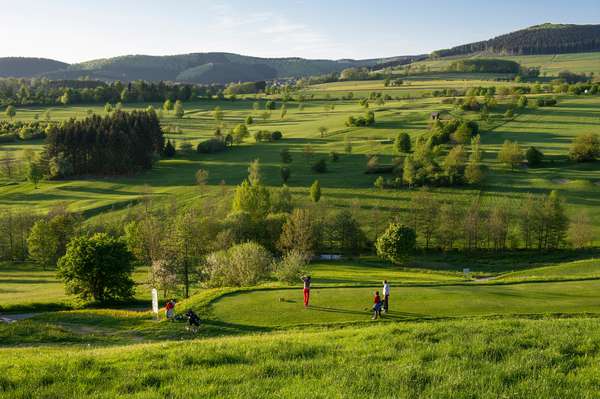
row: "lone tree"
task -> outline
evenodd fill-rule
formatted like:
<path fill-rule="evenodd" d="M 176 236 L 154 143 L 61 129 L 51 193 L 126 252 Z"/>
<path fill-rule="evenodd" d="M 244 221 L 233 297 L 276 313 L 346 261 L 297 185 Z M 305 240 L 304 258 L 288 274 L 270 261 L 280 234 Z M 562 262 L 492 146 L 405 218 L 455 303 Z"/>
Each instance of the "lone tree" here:
<path fill-rule="evenodd" d="M 541 165 L 543 161 L 544 155 L 544 154 L 535 147 L 531 146 L 532 147 L 529 147 L 525 154 L 525 158 L 527 159 L 528 166 L 533 167 L 535 167 Z"/>
<path fill-rule="evenodd" d="M 209 172 L 203 169 L 198 169 L 195 175 L 196 184 L 198 185 L 201 191 L 203 191 L 205 186 L 207 185 L 209 176 Z"/>
<path fill-rule="evenodd" d="M 586 134 L 578 136 L 574 139 L 569 151 L 569 157 L 573 160 L 577 162 L 583 162 L 592 161 L 599 157 L 600 157 L 600 137 L 596 134 Z"/>
<path fill-rule="evenodd" d="M 411 150 L 411 144 L 410 137 L 407 133 L 403 132 L 398 134 L 395 141 L 395 148 L 397 153 L 409 153 Z"/>
<path fill-rule="evenodd" d="M 320 137 L 322 138 L 327 134 L 328 130 L 328 128 L 324 126 L 320 126 L 318 129 L 319 133 L 320 133 Z"/>
<path fill-rule="evenodd" d="M 96 301 L 118 300 L 132 298 L 134 291 L 134 282 L 131 276 L 133 269 L 134 258 L 124 242 L 105 233 L 98 233 L 90 237 L 76 237 L 68 244 L 66 254 L 58 261 L 58 275 L 65 282 L 68 292 L 76 295 L 85 300 L 92 299 Z"/>
<path fill-rule="evenodd" d="M 183 118 L 185 111 L 182 102 L 179 100 L 177 100 L 174 107 L 175 113 L 176 118 L 180 119 Z"/>
<path fill-rule="evenodd" d="M 498 161 L 499 161 L 510 166 L 512 171 L 518 165 L 523 162 L 524 158 L 524 154 L 519 145 L 518 142 L 513 142 L 506 140 L 503 144 L 498 154 Z"/>
<path fill-rule="evenodd" d="M 286 166 L 282 166 L 280 170 L 281 177 L 283 182 L 286 184 L 291 176 L 291 172 L 290 168 Z"/>
<path fill-rule="evenodd" d="M 415 250 L 416 244 L 416 234 L 414 229 L 393 222 L 382 235 L 377 239 L 376 244 L 377 253 L 380 257 L 391 261 L 396 264 L 402 264 L 407 262 L 411 253 Z"/>
<path fill-rule="evenodd" d="M 168 112 L 172 110 L 173 110 L 173 104 L 171 100 L 169 99 L 167 99 L 163 104 L 163 110 Z"/>
<path fill-rule="evenodd" d="M 14 106 L 10 105 L 6 107 L 6 116 L 10 118 L 12 120 L 16 115 L 16 110 Z"/>
<path fill-rule="evenodd" d="M 310 190 L 310 196 L 311 200 L 315 203 L 318 203 L 321 197 L 321 189 L 319 180 L 317 180 L 311 185 Z"/>

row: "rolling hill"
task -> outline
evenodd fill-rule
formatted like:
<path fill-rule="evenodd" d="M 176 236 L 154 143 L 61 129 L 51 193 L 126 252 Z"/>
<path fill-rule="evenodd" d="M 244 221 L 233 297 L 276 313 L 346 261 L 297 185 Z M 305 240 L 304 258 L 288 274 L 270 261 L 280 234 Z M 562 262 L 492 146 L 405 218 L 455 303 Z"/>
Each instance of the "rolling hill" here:
<path fill-rule="evenodd" d="M 312 60 L 300 58 L 260 58 L 228 53 L 195 53 L 186 55 L 156 56 L 134 55 L 105 59 L 95 60 L 72 65 L 64 69 L 45 74 L 48 78 L 63 79 L 75 79 L 85 76 L 98 79 L 111 80 L 162 80 L 204 84 L 267 80 L 271 79 L 323 74 L 340 71 L 349 67 L 370 66 L 390 62 L 407 63 L 419 57 L 410 56 L 381 59 L 357 60 Z"/>
<path fill-rule="evenodd" d="M 570 25 L 545 23 L 496 37 L 489 40 L 460 45 L 449 49 L 439 50 L 432 53 L 432 57 L 442 57 L 466 55 L 476 53 L 486 53 L 502 55 L 531 55 L 554 54 L 600 51 L 600 25 Z"/>
<path fill-rule="evenodd" d="M 54 60 L 42 58 L 16 57 L 0 57 L 0 77 L 13 77 L 20 78 L 37 76 L 45 73 L 65 68 L 69 66 L 69 64 Z"/>

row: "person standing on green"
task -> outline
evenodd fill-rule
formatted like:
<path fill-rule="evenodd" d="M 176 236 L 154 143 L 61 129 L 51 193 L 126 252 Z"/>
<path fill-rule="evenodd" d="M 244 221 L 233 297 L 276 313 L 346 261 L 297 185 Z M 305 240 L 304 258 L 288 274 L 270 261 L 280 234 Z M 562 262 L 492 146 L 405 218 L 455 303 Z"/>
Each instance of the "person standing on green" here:
<path fill-rule="evenodd" d="M 304 285 L 303 291 L 304 297 L 304 306 L 307 307 L 309 306 L 310 292 L 311 277 L 309 276 L 304 276 L 300 279 L 303 281 Z"/>
<path fill-rule="evenodd" d="M 390 286 L 386 279 L 383 282 L 383 291 L 382 289 L 383 297 L 383 309 L 384 313 L 387 313 L 389 308 L 389 304 Z"/>

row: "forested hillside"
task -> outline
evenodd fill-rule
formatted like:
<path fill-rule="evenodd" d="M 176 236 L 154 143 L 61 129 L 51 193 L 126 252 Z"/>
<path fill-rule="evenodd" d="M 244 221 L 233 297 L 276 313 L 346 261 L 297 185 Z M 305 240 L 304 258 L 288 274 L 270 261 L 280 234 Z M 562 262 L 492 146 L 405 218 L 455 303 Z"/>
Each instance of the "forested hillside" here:
<path fill-rule="evenodd" d="M 68 64 L 62 62 L 49 59 L 40 58 L 18 57 L 5 57 L 0 59 L 0 77 L 30 77 L 68 67 Z"/>
<path fill-rule="evenodd" d="M 449 49 L 439 50 L 433 53 L 432 56 L 441 57 L 461 55 L 483 52 L 506 55 L 522 55 L 555 54 L 600 51 L 600 25 L 573 25 L 551 24 L 538 25 L 483 41 L 462 45 Z"/>
<path fill-rule="evenodd" d="M 300 58 L 260 58 L 228 53 L 195 53 L 182 55 L 164 56 L 155 56 L 135 55 L 90 61 L 72 65 L 66 69 L 46 74 L 49 78 L 60 79 L 75 79 L 84 76 L 100 79 L 117 80 L 143 80 L 156 81 L 160 80 L 207 84 L 217 83 L 222 84 L 231 82 L 268 80 L 277 78 L 296 77 L 324 74 L 340 71 L 345 68 L 352 67 L 372 66 L 382 63 L 391 62 L 408 63 L 415 57 L 395 57 L 383 59 L 357 60 L 312 60 Z"/>

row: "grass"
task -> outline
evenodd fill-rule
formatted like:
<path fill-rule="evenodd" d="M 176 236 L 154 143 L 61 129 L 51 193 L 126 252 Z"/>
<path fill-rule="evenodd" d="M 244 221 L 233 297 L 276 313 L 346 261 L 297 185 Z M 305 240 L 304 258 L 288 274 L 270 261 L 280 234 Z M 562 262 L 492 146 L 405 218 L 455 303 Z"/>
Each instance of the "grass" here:
<path fill-rule="evenodd" d="M 562 278 L 567 279 L 583 279 L 600 278 L 600 259 L 591 259 L 589 260 L 583 260 L 568 263 L 537 268 L 510 273 L 501 276 L 501 280 L 515 280 L 513 279 L 525 280 L 529 279 L 534 280 L 541 280 L 558 279 Z"/>
<path fill-rule="evenodd" d="M 106 348 L 89 347 L 27 348 L 2 349 L 0 359 L 0 397 L 14 399 L 30 397 L 148 398 L 231 397 L 261 398 L 334 397 L 359 398 L 484 397 L 547 398 L 592 398 L 600 386 L 596 366 L 600 358 L 600 320 L 594 319 L 548 320 L 482 320 L 389 324 L 331 330 L 311 330 L 181 342 L 158 343 Z"/>
<path fill-rule="evenodd" d="M 492 56 L 483 55 L 447 57 L 436 60 L 428 60 L 412 64 L 417 67 L 422 65 L 434 72 L 440 71 L 445 69 L 453 62 L 459 59 L 472 58 L 488 58 L 512 60 L 517 62 L 526 67 L 539 67 L 542 75 L 556 77 L 559 72 L 566 70 L 577 73 L 583 73 L 588 74 L 592 72 L 596 75 L 600 73 L 600 52 L 591 52 L 587 53 L 579 53 L 548 55 L 507 56 L 494 55 Z"/>
<path fill-rule="evenodd" d="M 66 293 L 63 282 L 56 277 L 56 270 L 44 270 L 36 263 L 22 263 L 0 262 L 0 312 L 32 312 L 67 309 L 79 307 L 84 305 Z M 148 268 L 140 267 L 133 272 L 133 278 L 137 285 L 135 299 L 132 303 L 133 307 L 149 303 L 151 296 L 150 289 L 146 284 L 148 276 Z"/>
<path fill-rule="evenodd" d="M 600 299 L 597 294 L 600 284 L 598 280 L 590 281 L 496 285 L 403 286 L 391 282 L 390 311 L 384 318 L 388 320 L 401 321 L 421 319 L 523 314 L 569 313 L 596 313 L 600 306 Z M 236 325 L 267 327 L 297 325 L 357 322 L 369 320 L 374 291 L 381 287 L 339 288 L 320 288 L 317 283 L 311 291 L 311 305 L 307 310 L 302 307 L 302 289 L 274 290 L 264 290 L 227 295 L 213 304 L 212 313 L 217 320 Z"/>

